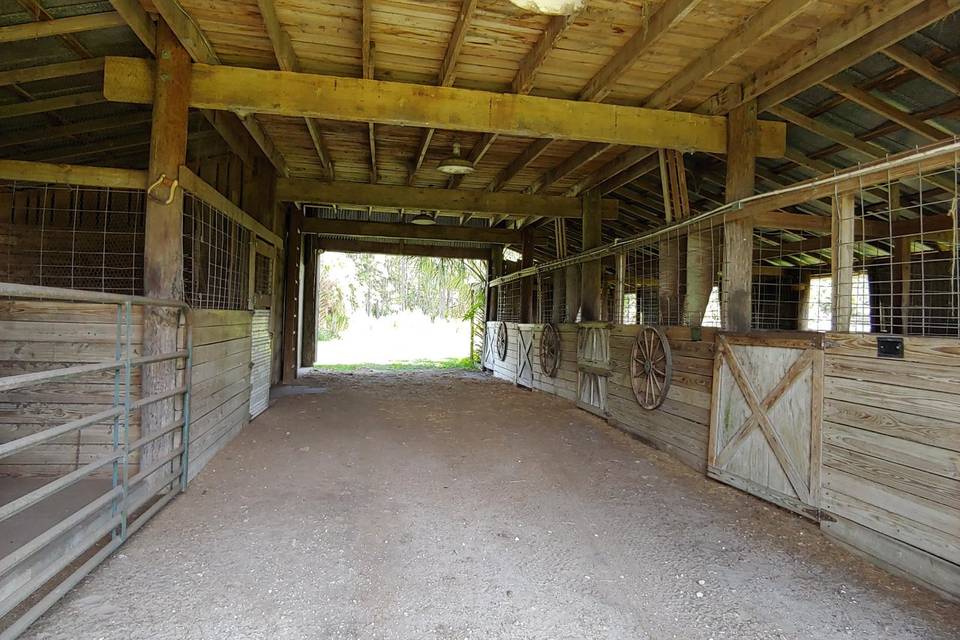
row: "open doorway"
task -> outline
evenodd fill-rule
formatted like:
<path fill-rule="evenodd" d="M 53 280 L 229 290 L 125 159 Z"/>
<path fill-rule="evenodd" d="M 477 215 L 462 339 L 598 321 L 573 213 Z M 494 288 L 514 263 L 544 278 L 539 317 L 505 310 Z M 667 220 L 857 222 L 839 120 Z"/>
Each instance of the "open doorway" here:
<path fill-rule="evenodd" d="M 317 273 L 317 346 L 314 368 L 333 371 L 472 368 L 478 365 L 482 352 L 486 286 L 486 266 L 483 260 L 355 253 L 324 252 L 319 257 Z"/>

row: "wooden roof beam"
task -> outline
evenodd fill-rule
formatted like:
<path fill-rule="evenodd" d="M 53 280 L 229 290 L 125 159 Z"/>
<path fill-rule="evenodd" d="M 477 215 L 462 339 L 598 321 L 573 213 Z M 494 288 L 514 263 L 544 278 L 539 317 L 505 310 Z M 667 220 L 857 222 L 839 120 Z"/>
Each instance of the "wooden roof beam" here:
<path fill-rule="evenodd" d="M 277 186 L 277 199 L 282 201 L 355 206 L 363 206 L 461 213 L 470 212 L 477 216 L 516 215 L 538 215 L 546 217 L 559 217 L 580 218 L 582 214 L 581 201 L 576 198 L 471 190 L 457 190 L 389 185 L 373 185 L 349 182 L 332 182 L 303 179 L 279 179 Z M 603 200 L 603 215 L 604 219 L 615 219 L 617 215 L 616 200 Z"/>
<path fill-rule="evenodd" d="M 0 71 L 0 86 L 6 86 L 43 80 L 102 72 L 104 58 L 92 58 L 82 60 L 51 64 L 42 66 L 13 69 L 5 71 Z"/>
<path fill-rule="evenodd" d="M 36 22 L 44 23 L 57 21 L 54 17 L 41 6 L 37 0 L 15 0 L 23 9 L 31 15 Z M 62 42 L 66 46 L 81 58 L 93 58 L 92 54 L 74 37 L 73 33 L 62 33 L 60 34 L 47 34 L 50 35 L 58 35 Z"/>
<path fill-rule="evenodd" d="M 382 242 L 366 240 L 334 238 L 320 236 L 315 240 L 317 248 L 324 251 L 411 256 L 483 260 L 490 258 L 490 249 L 466 247 L 414 244 L 401 240 L 397 242 Z"/>
<path fill-rule="evenodd" d="M 192 74 L 191 106 L 199 108 L 293 116 L 305 116 L 355 122 L 372 122 L 402 126 L 417 126 L 512 135 L 711 152 L 725 152 L 727 147 L 726 118 L 668 111 L 487 92 L 447 87 L 430 87 L 399 83 L 194 63 Z M 104 94 L 110 101 L 149 104 L 153 101 L 152 62 L 140 59 L 110 57 L 105 60 Z M 785 147 L 785 124 L 765 121 L 759 124 L 759 156 L 782 157 Z"/>
<path fill-rule="evenodd" d="M 361 47 L 362 77 L 366 79 L 373 79 L 375 67 L 375 44 L 372 40 L 372 0 L 361 0 Z M 376 184 L 379 180 L 377 165 L 376 134 L 374 123 L 368 123 L 368 144 L 370 152 L 370 182 Z"/>
<path fill-rule="evenodd" d="M 438 240 L 500 244 L 516 244 L 521 242 L 521 231 L 458 226 L 452 225 L 432 225 L 428 226 L 400 223 L 361 222 L 315 218 L 304 218 L 302 225 L 302 233 L 379 238 L 421 240 Z"/>
<path fill-rule="evenodd" d="M 112 130 L 132 126 L 149 124 L 151 120 L 151 113 L 142 111 L 126 114 L 116 115 L 52 127 L 33 128 L 26 130 L 13 132 L 0 138 L 0 148 L 24 144 L 28 144 L 78 135 Z"/>
<path fill-rule="evenodd" d="M 106 100 L 100 91 L 92 91 L 76 94 L 72 94 L 0 106 L 0 119 L 44 113 L 105 102 Z"/>
<path fill-rule="evenodd" d="M 462 0 L 457 19 L 441 65 L 438 80 L 438 86 L 452 86 L 455 80 L 455 69 L 466 35 L 475 12 L 479 0 Z M 408 179 L 408 185 L 413 186 L 416 180 L 416 175 L 421 168 L 434 134 L 434 129 L 430 128 L 423 136 L 419 147 L 411 164 Z M 364 0 L 365 5 L 370 0 Z"/>
<path fill-rule="evenodd" d="M 153 5 L 194 61 L 208 65 L 219 65 L 221 61 L 209 41 L 189 14 L 176 0 L 153 0 Z M 285 176 L 289 175 L 289 169 L 285 160 L 268 135 L 254 116 L 238 114 L 241 123 L 280 175 Z M 230 109 L 220 109 L 226 111 L 237 111 Z"/>
<path fill-rule="evenodd" d="M 933 83 L 938 85 L 955 95 L 960 95 L 960 78 L 954 77 L 925 58 L 911 51 L 904 46 L 897 44 L 884 48 L 883 53 L 901 65 Z"/>

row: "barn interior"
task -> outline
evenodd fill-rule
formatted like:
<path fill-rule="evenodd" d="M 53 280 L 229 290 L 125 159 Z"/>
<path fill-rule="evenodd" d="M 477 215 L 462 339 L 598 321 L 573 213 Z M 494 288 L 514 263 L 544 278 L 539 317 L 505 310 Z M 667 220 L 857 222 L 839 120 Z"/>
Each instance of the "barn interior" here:
<path fill-rule="evenodd" d="M 540 637 L 834 637 L 858 627 L 865 637 L 954 638 L 960 608 L 960 267 L 957 212 L 960 157 L 960 2 L 955 0 L 404 0 L 0 0 L 0 640 L 19 637 Z M 310 372 L 317 334 L 317 260 L 323 251 L 485 260 L 487 280 L 480 372 L 347 377 Z M 400 545 L 423 538 L 436 547 L 376 552 L 380 532 L 393 527 Z M 757 545 L 738 549 L 741 572 L 711 546 L 727 534 Z M 343 585 L 382 593 L 375 603 L 333 589 Z M 771 589 L 732 588 L 768 579 Z"/>

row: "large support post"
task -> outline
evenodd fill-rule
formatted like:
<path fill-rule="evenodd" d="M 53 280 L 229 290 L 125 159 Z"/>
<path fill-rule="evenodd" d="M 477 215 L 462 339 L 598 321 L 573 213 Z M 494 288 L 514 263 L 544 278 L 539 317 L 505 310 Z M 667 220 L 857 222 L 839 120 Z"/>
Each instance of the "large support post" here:
<path fill-rule="evenodd" d="M 494 245 L 490 251 L 490 258 L 488 262 L 488 282 L 503 275 L 503 247 L 499 245 Z M 499 287 L 488 287 L 487 303 L 487 312 L 486 317 L 488 321 L 494 321 L 498 320 L 499 302 Z"/>
<path fill-rule="evenodd" d="M 565 281 L 566 291 L 565 296 L 566 316 L 565 321 L 568 323 L 576 323 L 581 305 L 581 270 L 580 265 L 572 265 L 565 268 Z"/>
<path fill-rule="evenodd" d="M 831 247 L 832 303 L 832 330 L 840 332 L 849 332 L 853 305 L 853 278 L 855 215 L 855 196 L 850 192 L 833 199 L 833 207 Z"/>
<path fill-rule="evenodd" d="M 581 267 L 581 319 L 586 322 L 600 320 L 602 311 L 602 294 L 601 281 L 602 265 L 599 259 L 583 263 Z M 590 191 L 582 197 L 582 228 L 583 250 L 586 251 L 599 246 L 602 242 L 601 194 L 597 191 Z"/>
<path fill-rule="evenodd" d="M 749 220 L 738 220 L 724 223 L 724 244 L 722 320 L 723 327 L 728 331 L 741 332 L 750 331 L 752 324 L 752 287 L 753 223 Z M 756 102 L 751 100 L 730 112 L 728 119 L 726 201 L 733 202 L 754 195 L 756 160 L 759 131 Z"/>
<path fill-rule="evenodd" d="M 160 21 L 157 26 L 157 61 L 154 80 L 154 95 L 148 175 L 150 183 L 165 177 L 155 196 L 146 198 L 144 258 L 144 291 L 147 296 L 161 299 L 182 300 L 184 290 L 183 267 L 183 198 L 181 189 L 175 189 L 172 198 L 167 198 L 167 190 L 178 176 L 179 168 L 186 160 L 191 69 L 191 59 L 165 22 Z M 144 355 L 176 352 L 179 311 L 171 308 L 146 307 L 144 321 Z M 177 387 L 175 360 L 143 366 L 142 393 L 144 397 L 169 391 Z M 176 408 L 173 398 L 147 405 L 142 411 L 142 435 L 147 436 L 162 431 L 175 421 Z M 144 468 L 166 456 L 172 449 L 172 437 L 162 437 L 146 445 L 142 451 L 141 464 Z"/>
<path fill-rule="evenodd" d="M 300 358 L 301 364 L 310 367 L 316 362 L 317 333 L 317 290 L 318 252 L 316 248 L 316 237 L 312 235 L 303 236 L 303 248 L 304 274 L 301 288 L 302 294 L 302 309 Z"/>
<path fill-rule="evenodd" d="M 535 322 L 534 295 L 534 277 L 526 277 L 521 279 L 520 323 L 530 323 Z M 534 232 L 532 228 L 523 229 L 521 248 L 522 252 L 521 263 L 521 269 L 525 269 L 533 266 L 534 262 L 534 247 L 535 239 Z"/>
<path fill-rule="evenodd" d="M 292 205 L 288 205 L 288 230 L 286 252 L 286 269 L 284 305 L 283 358 L 283 371 L 282 380 L 285 385 L 296 381 L 299 365 L 299 345 L 300 301 L 302 254 L 302 210 Z"/>
<path fill-rule="evenodd" d="M 565 287 L 565 275 L 563 269 L 558 269 L 551 272 L 552 302 L 550 313 L 550 322 L 556 324 L 563 322 L 564 318 L 563 306 Z"/>
<path fill-rule="evenodd" d="M 689 326 L 700 327 L 708 304 L 714 281 L 714 239 L 711 230 L 692 230 L 687 234 L 686 271 L 686 294 L 684 299 L 685 321 Z"/>
<path fill-rule="evenodd" d="M 907 335 L 909 331 L 909 311 L 911 287 L 911 254 L 912 236 L 901 235 L 893 239 L 893 260 L 890 277 L 892 302 L 891 306 L 892 332 L 896 334 Z M 900 217 L 901 199 L 900 184 L 891 184 L 889 188 L 889 199 L 890 219 L 895 220 Z"/>
<path fill-rule="evenodd" d="M 680 283 L 681 237 L 677 235 L 668 235 L 658 242 L 658 309 L 659 315 L 658 322 L 663 325 L 679 325 L 681 320 L 680 296 Z"/>

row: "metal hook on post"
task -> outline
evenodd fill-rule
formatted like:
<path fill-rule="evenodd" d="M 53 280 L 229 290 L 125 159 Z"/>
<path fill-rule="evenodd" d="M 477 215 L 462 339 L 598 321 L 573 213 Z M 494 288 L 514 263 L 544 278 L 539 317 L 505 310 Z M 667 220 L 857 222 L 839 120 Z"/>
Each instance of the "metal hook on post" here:
<path fill-rule="evenodd" d="M 169 180 L 165 174 L 162 172 L 158 179 L 151 184 L 147 190 L 147 196 L 164 205 L 168 205 L 172 203 L 175 197 L 178 181 L 177 179 Z M 154 194 L 154 192 L 160 185 L 166 185 L 169 189 L 167 198 L 163 199 Z"/>

